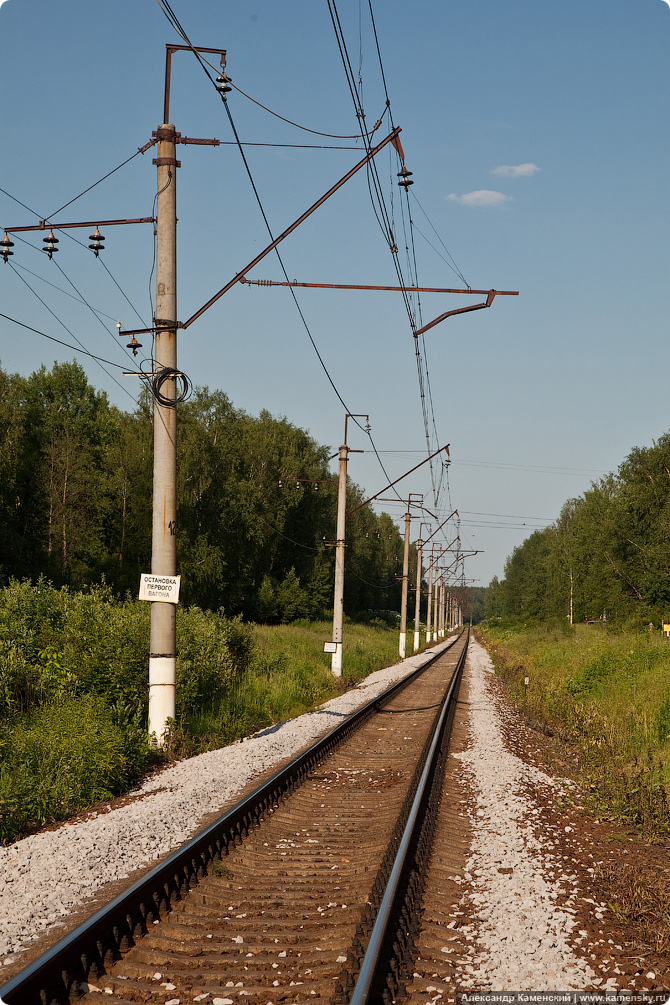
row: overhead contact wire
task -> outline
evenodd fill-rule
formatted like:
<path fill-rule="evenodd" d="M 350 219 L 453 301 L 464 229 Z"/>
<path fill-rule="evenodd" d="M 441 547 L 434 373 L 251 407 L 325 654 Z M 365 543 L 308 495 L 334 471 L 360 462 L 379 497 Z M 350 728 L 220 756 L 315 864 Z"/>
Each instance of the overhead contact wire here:
<path fill-rule="evenodd" d="M 234 123 L 233 117 L 225 97 L 219 93 L 215 83 L 207 69 L 205 62 L 193 46 L 167 0 L 157 0 L 157 2 L 174 28 L 194 53 L 207 77 L 217 91 L 224 105 L 244 166 L 265 225 L 269 235 L 274 240 L 272 231 Z M 317 346 L 293 288 L 289 287 L 295 305 L 309 339 L 327 378 L 335 394 L 347 413 L 351 415 L 349 407 L 341 395 L 330 374 Z M 380 457 L 376 446 L 369 431 L 354 418 L 355 424 L 363 431 L 367 433 L 376 456 L 384 475 L 391 480 Z M 279 251 L 275 247 L 275 252 L 286 281 L 289 282 L 288 274 Z M 367 149 L 369 150 L 369 145 L 364 135 Z"/>
<path fill-rule="evenodd" d="M 95 360 L 103 371 L 115 384 L 135 401 L 133 397 L 124 385 L 119 382 L 113 375 L 108 372 L 101 362 L 101 358 L 89 352 L 81 341 L 47 304 L 32 287 L 23 276 L 18 273 L 11 262 L 9 263 L 14 273 L 26 286 L 52 316 L 75 341 L 83 352 Z M 118 364 L 111 364 L 122 369 L 124 368 Z M 22 327 L 30 328 L 26 324 Z M 60 341 L 53 338 L 52 341 Z M 35 328 L 30 330 L 38 331 Z M 46 333 L 37 332 L 44 335 Z M 50 336 L 44 336 L 50 339 Z M 16 319 L 9 319 L 13 321 Z"/>

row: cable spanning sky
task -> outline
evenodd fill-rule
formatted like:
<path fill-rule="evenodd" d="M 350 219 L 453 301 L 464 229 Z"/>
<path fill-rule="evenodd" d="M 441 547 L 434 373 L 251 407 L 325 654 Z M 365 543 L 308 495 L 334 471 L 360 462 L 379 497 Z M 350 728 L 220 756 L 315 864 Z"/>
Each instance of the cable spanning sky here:
<path fill-rule="evenodd" d="M 634 445 L 648 445 L 670 427 L 667 391 L 668 127 L 670 8 L 666 0 L 506 0 L 379 2 L 364 0 L 260 0 L 254 3 L 170 2 L 194 45 L 227 50 L 230 111 L 248 163 L 245 168 L 221 100 L 190 52 L 177 52 L 172 61 L 171 119 L 183 136 L 220 139 L 221 146 L 179 145 L 178 202 L 179 317 L 187 319 L 270 241 L 259 203 L 274 234 L 280 233 L 362 157 L 361 108 L 376 143 L 397 126 L 413 184 L 408 196 L 397 186 L 398 154 L 391 144 L 377 156 L 375 176 L 363 169 L 280 245 L 288 278 L 307 283 L 397 285 L 399 274 L 424 286 L 519 290 L 519 297 L 496 298 L 491 308 L 449 318 L 423 336 L 419 372 L 408 312 L 417 325 L 482 298 L 427 293 L 406 303 L 400 293 L 296 289 L 299 311 L 289 289 L 238 284 L 180 336 L 179 361 L 192 383 L 224 390 L 238 409 L 284 415 L 336 450 L 344 434 L 344 411 L 309 340 L 310 333 L 334 385 L 352 412 L 369 415 L 377 457 L 365 432 L 350 424 L 351 475 L 370 496 L 392 480 L 427 454 L 419 376 L 432 445 L 450 444 L 449 494 L 442 484 L 440 513 L 459 508 L 463 546 L 484 551 L 466 563 L 467 576 L 483 584 L 503 571 L 505 556 L 531 532 L 555 519 L 563 502 L 618 465 Z M 166 43 L 182 43 L 156 1 L 6 0 L 0 6 L 3 100 L 0 106 L 0 228 L 32 224 L 52 213 L 55 222 L 153 217 L 156 180 L 151 147 L 69 205 L 65 205 L 150 141 L 162 118 Z M 129 370 L 116 329 L 144 327 L 152 315 L 153 235 L 151 224 L 104 228 L 105 249 L 97 260 L 88 249 L 88 230 L 59 231 L 58 253 L 48 260 L 40 233 L 15 235 L 11 264 L 0 265 L 0 365 L 23 374 L 76 353 L 29 330 L 36 329 Z M 122 408 L 132 409 L 139 379 L 79 353 L 90 380 Z M 433 497 L 427 464 L 397 489 Z M 269 255 L 248 278 L 284 281 L 279 261 Z M 346 45 L 351 81 L 343 72 L 342 38 Z M 401 504 L 378 504 L 401 518 Z M 388 227 L 396 237 L 397 255 L 389 250 Z"/>

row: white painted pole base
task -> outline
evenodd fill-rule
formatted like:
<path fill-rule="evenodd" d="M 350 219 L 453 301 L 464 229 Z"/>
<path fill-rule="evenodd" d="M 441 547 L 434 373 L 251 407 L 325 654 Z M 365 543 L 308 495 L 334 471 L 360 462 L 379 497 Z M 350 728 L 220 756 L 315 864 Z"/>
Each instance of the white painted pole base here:
<path fill-rule="evenodd" d="M 415 630 L 413 640 L 413 649 L 416 653 L 420 646 L 419 632 Z"/>
<path fill-rule="evenodd" d="M 176 659 L 172 657 L 149 657 L 149 735 L 152 745 L 159 747 L 163 746 L 168 726 L 168 720 L 175 720 L 175 710 Z"/>
<path fill-rule="evenodd" d="M 406 633 L 401 633 L 399 637 L 399 655 L 402 660 L 406 657 Z"/>
<path fill-rule="evenodd" d="M 336 642 L 337 649 L 332 655 L 331 668 L 333 675 L 337 677 L 342 677 L 342 666 L 343 646 L 343 642 Z"/>

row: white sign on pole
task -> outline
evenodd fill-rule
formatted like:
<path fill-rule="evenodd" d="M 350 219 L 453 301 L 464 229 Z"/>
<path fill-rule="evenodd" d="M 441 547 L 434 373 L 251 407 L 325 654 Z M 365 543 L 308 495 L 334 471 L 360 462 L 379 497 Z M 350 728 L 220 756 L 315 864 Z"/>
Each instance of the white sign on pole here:
<path fill-rule="evenodd" d="M 164 576 L 149 574 L 141 574 L 139 596 L 140 600 L 164 602 L 178 604 L 180 585 L 180 576 Z"/>
<path fill-rule="evenodd" d="M 323 653 L 337 653 L 337 643 L 333 642 L 324 642 L 323 647 Z"/>

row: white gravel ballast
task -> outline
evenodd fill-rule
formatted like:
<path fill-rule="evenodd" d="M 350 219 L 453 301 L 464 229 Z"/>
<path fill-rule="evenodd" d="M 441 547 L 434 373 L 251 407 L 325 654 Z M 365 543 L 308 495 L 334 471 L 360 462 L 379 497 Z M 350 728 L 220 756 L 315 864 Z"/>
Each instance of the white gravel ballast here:
<path fill-rule="evenodd" d="M 550 835 L 542 836 L 541 811 L 524 789 L 528 785 L 553 790 L 557 797 L 571 782 L 556 780 L 512 754 L 505 744 L 497 703 L 489 687 L 494 669 L 485 648 L 472 640 L 468 658 L 470 677 L 470 744 L 464 752 L 452 755 L 460 759 L 474 800 L 472 806 L 473 841 L 465 878 L 469 884 L 463 894 L 477 920 L 470 930 L 475 939 L 464 956 L 460 985 L 484 991 L 561 989 L 559 990 L 614 989 L 615 980 L 604 981 L 572 947 L 579 935 L 575 906 L 579 897 L 577 879 L 554 850 Z"/>
<path fill-rule="evenodd" d="M 15 954 L 45 932 L 63 924 L 63 919 L 86 904 L 102 887 L 152 863 L 178 847 L 201 827 L 203 821 L 220 811 L 254 778 L 282 763 L 397 680 L 402 679 L 452 642 L 451 638 L 434 647 L 430 652 L 409 658 L 389 668 L 371 674 L 359 686 L 319 707 L 316 711 L 276 725 L 232 745 L 179 762 L 147 780 L 134 794 L 138 799 L 85 819 L 66 823 L 56 829 L 39 832 L 0 849 L 0 959 L 4 965 L 16 962 Z"/>

